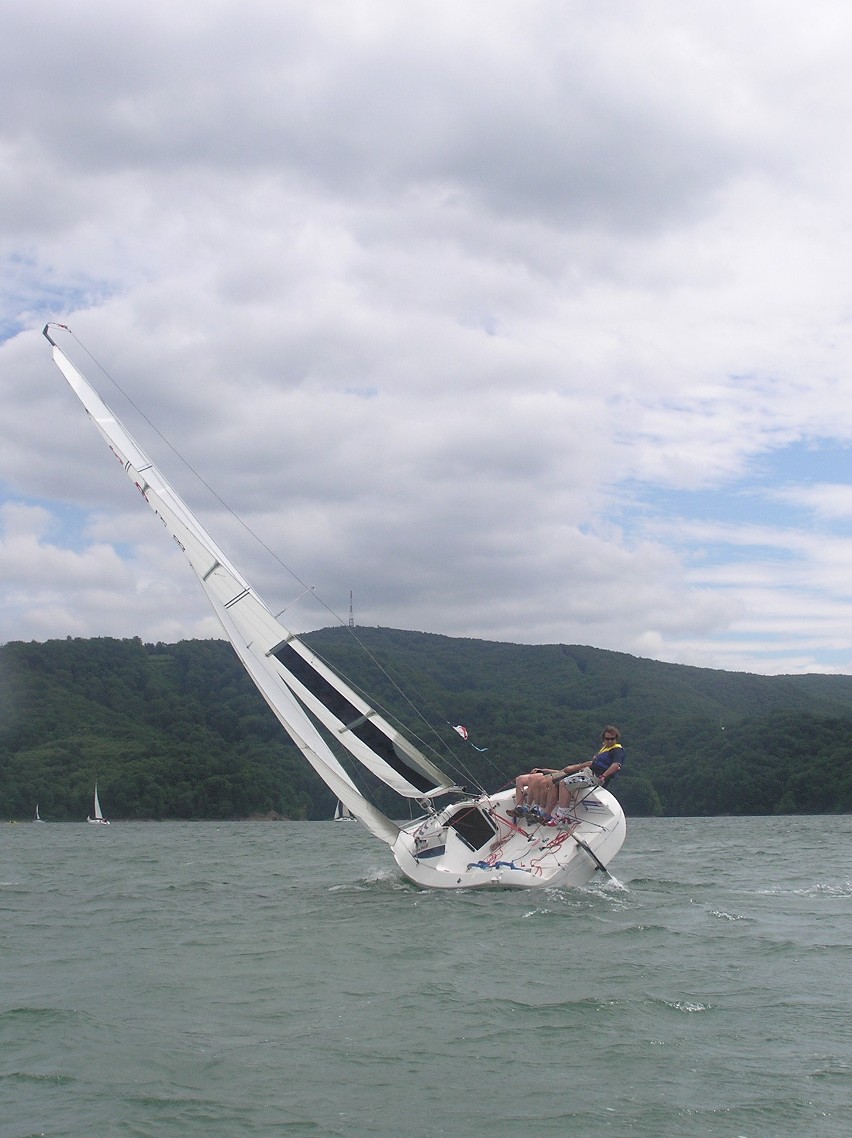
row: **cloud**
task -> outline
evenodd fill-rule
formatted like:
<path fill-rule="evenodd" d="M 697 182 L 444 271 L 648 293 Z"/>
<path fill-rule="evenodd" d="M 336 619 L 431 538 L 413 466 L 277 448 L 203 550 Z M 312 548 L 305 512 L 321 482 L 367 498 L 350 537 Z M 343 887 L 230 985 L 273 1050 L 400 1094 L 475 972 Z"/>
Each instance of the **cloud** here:
<path fill-rule="evenodd" d="M 96 1 L 39 0 L 6 18 L 0 51 L 2 262 L 0 367 L 6 396 L 1 434 L 6 505 L 0 555 L 7 586 L 0 638 L 109 633 L 159 639 L 214 630 L 179 563 L 136 501 L 53 368 L 37 332 L 48 317 L 73 327 L 68 350 L 277 609 L 314 584 L 329 606 L 345 613 L 351 589 L 360 621 L 520 642 L 576 641 L 693 663 L 764 670 L 852 670 L 852 655 L 826 634 L 828 612 L 845 629 L 847 597 L 836 576 L 848 515 L 842 469 L 813 476 L 792 460 L 802 444 L 842 458 L 852 430 L 847 204 L 851 169 L 844 142 L 852 85 L 842 50 L 852 17 L 840 2 L 822 5 L 804 27 L 795 6 L 719 5 L 470 3 L 189 4 L 132 10 Z M 287 612 L 300 627 L 328 621 L 307 596 Z M 229 508 L 196 481 L 145 419 L 147 415 Z M 236 513 L 297 576 L 254 548 Z"/>
<path fill-rule="evenodd" d="M 781 501 L 805 507 L 821 518 L 844 520 L 852 519 L 852 486 L 848 483 L 824 483 L 815 485 L 794 487 L 787 490 L 779 490 L 777 496 Z"/>

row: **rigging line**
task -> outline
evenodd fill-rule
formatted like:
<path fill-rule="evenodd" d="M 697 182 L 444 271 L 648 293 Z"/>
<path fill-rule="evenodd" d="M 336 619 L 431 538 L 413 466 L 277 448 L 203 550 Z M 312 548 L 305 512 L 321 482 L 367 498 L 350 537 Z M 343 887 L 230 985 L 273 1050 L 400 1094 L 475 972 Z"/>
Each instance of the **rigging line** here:
<path fill-rule="evenodd" d="M 435 742 L 430 742 L 416 733 L 414 729 L 403 723 L 397 715 L 364 690 L 359 684 L 347 675 L 346 680 L 357 692 L 399 728 L 410 733 L 423 748 L 439 758 L 443 755 L 448 758 L 448 765 L 453 765 L 456 770 L 483 792 L 478 779 L 439 732 L 434 723 L 429 720 L 393 675 L 357 634 L 354 628 L 339 617 L 335 617 L 354 641 L 358 648 L 388 682 L 417 719 L 427 730 Z M 311 644 L 312 653 L 334 672 L 339 673 L 337 666 Z M 489 756 L 483 760 L 495 775 L 502 775 L 501 771 Z"/>
<path fill-rule="evenodd" d="M 430 722 L 401 685 L 361 639 L 352 627 L 347 624 L 346 629 L 359 648 L 390 684 L 403 701 L 434 738 L 444 754 L 450 756 L 460 772 L 478 785 L 478 781 L 461 761 L 454 750 L 449 745 L 446 739 L 441 736 L 434 723 Z M 417 736 L 418 742 L 438 756 L 439 747 Z M 377 703 L 376 707 L 402 727 L 399 717 Z M 318 653 L 316 653 L 323 662 L 334 667 Z M 363 695 L 365 694 L 353 681 L 352 685 Z M 371 697 L 372 702 L 377 702 Z"/>
<path fill-rule="evenodd" d="M 106 368 L 67 325 L 56 324 L 68 333 L 81 349 L 164 444 L 222 507 L 272 558 L 285 571 L 301 586 L 303 592 L 297 600 L 309 593 L 313 593 L 317 601 L 330 615 L 338 625 L 347 628 L 360 648 L 382 673 L 422 723 L 426 726 L 437 741 L 442 744 L 445 753 L 457 760 L 449 746 L 397 682 L 357 636 L 351 627 L 316 591 L 316 586 L 310 586 L 292 569 L 281 558 L 218 493 L 158 428 Z M 477 785 L 479 780 L 462 763 L 458 770 L 470 781 Z M 417 740 L 437 755 L 439 750 L 422 740 Z M 385 708 L 378 709 L 387 714 Z"/>
<path fill-rule="evenodd" d="M 158 428 L 111 374 L 89 350 L 69 327 L 60 324 L 56 326 L 64 329 L 77 343 L 81 349 L 121 394 L 163 443 L 221 506 L 273 559 L 286 572 L 301 586 L 304 591 L 301 596 L 313 591 L 319 604 L 340 624 L 345 624 L 343 618 L 337 613 L 315 592 L 316 586 L 310 586 L 278 555 L 218 493 Z"/>
<path fill-rule="evenodd" d="M 374 693 L 367 692 L 358 682 L 348 675 L 333 661 L 324 656 L 313 644 L 308 644 L 312 654 L 335 674 L 344 679 L 354 691 L 405 735 L 416 742 L 421 748 L 454 769 L 452 773 L 462 775 L 484 794 L 479 780 L 458 758 L 456 754 L 406 692 L 376 657 L 366 644 L 356 636 L 350 626 L 345 626 L 348 633 L 352 635 L 358 648 L 385 678 L 418 720 L 441 746 L 442 751 L 433 743 L 418 733 L 416 729 L 402 721 L 399 715 L 378 699 Z"/>
<path fill-rule="evenodd" d="M 345 630 L 353 639 L 359 648 L 385 678 L 437 743 L 430 743 L 411 728 L 401 722 L 398 716 L 377 702 L 371 695 L 368 700 L 375 704 L 378 709 L 399 727 L 409 731 L 423 748 L 430 751 L 437 757 L 445 756 L 444 760 L 475 786 L 484 793 L 484 789 L 480 784 L 480 780 L 459 756 L 457 752 L 438 731 L 434 723 L 427 719 L 402 686 L 360 638 L 348 623 Z M 488 755 L 482 760 L 495 776 L 501 776 L 503 772 Z M 366 698 L 366 693 L 347 677 L 348 682 Z M 317 656 L 335 670 L 333 665 L 316 651 Z"/>
<path fill-rule="evenodd" d="M 578 796 L 576 804 L 578 806 L 585 802 L 591 795 L 594 790 L 602 788 L 593 786 L 588 788 L 585 794 L 581 797 Z M 604 828 L 596 823 L 594 823 L 592 819 L 588 819 L 589 823 L 598 827 L 596 828 Z"/>
<path fill-rule="evenodd" d="M 580 819 L 576 813 L 572 812 L 571 817 L 574 818 L 577 825 L 587 825 L 597 830 L 604 830 L 607 825 L 603 822 L 597 822 L 592 818 L 586 818 Z M 588 798 L 587 794 L 583 799 L 579 799 L 573 808 L 568 808 L 574 811 Z"/>

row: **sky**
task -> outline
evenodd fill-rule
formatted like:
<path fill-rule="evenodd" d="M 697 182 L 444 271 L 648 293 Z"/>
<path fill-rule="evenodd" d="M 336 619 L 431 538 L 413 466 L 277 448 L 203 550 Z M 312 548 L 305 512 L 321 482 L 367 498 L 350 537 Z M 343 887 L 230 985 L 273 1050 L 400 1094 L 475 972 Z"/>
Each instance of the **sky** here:
<path fill-rule="evenodd" d="M 284 623 L 299 633 L 352 617 L 358 623 L 509 642 L 584 644 L 677 663 L 757 673 L 852 672 L 852 146 L 852 7 L 844 0 L 671 0 L 182 0 L 151 0 L 141 8 L 102 0 L 32 0 L 4 11 L 0 52 L 0 384 L 0 641 L 105 636 L 161 641 L 222 635 L 189 569 L 115 463 L 53 363 L 41 330 L 47 320 L 69 325 L 60 342 Z"/>

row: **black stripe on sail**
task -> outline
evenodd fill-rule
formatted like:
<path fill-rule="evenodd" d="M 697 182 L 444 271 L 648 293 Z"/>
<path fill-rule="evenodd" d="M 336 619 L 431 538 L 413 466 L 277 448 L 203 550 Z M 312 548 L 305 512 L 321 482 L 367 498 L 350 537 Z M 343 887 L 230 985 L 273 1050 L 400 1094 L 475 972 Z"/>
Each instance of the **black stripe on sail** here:
<path fill-rule="evenodd" d="M 315 670 L 310 663 L 288 644 L 282 644 L 271 653 L 291 675 L 299 682 L 343 725 L 352 725 L 349 731 L 356 736 L 379 758 L 421 792 L 427 792 L 440 785 L 416 768 L 410 766 L 394 747 L 392 740 L 369 719 L 365 719 L 360 711 L 332 684 Z"/>

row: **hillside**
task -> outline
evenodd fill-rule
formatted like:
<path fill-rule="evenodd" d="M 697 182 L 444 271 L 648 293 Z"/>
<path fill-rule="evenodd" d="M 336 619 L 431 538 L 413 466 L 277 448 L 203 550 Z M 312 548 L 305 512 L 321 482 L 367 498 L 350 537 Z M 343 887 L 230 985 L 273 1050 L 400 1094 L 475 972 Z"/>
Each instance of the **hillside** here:
<path fill-rule="evenodd" d="M 305 638 L 317 652 L 359 684 L 436 752 L 441 766 L 464 766 L 466 778 L 493 790 L 533 763 L 558 766 L 590 756 L 605 722 L 620 726 L 629 763 L 613 787 L 628 812 L 668 814 L 846 812 L 852 809 L 852 676 L 765 676 L 665 664 L 583 646 L 504 644 L 379 628 L 333 628 L 311 633 Z M 37 801 L 43 817 L 54 820 L 85 818 L 95 776 L 106 813 L 114 818 L 328 817 L 332 798 L 308 769 L 244 674 L 229 645 L 219 641 L 188 641 L 170 645 L 100 638 L 0 645 L 0 817 L 30 819 Z M 470 730 L 470 744 L 464 744 L 452 727 L 461 722 Z"/>

